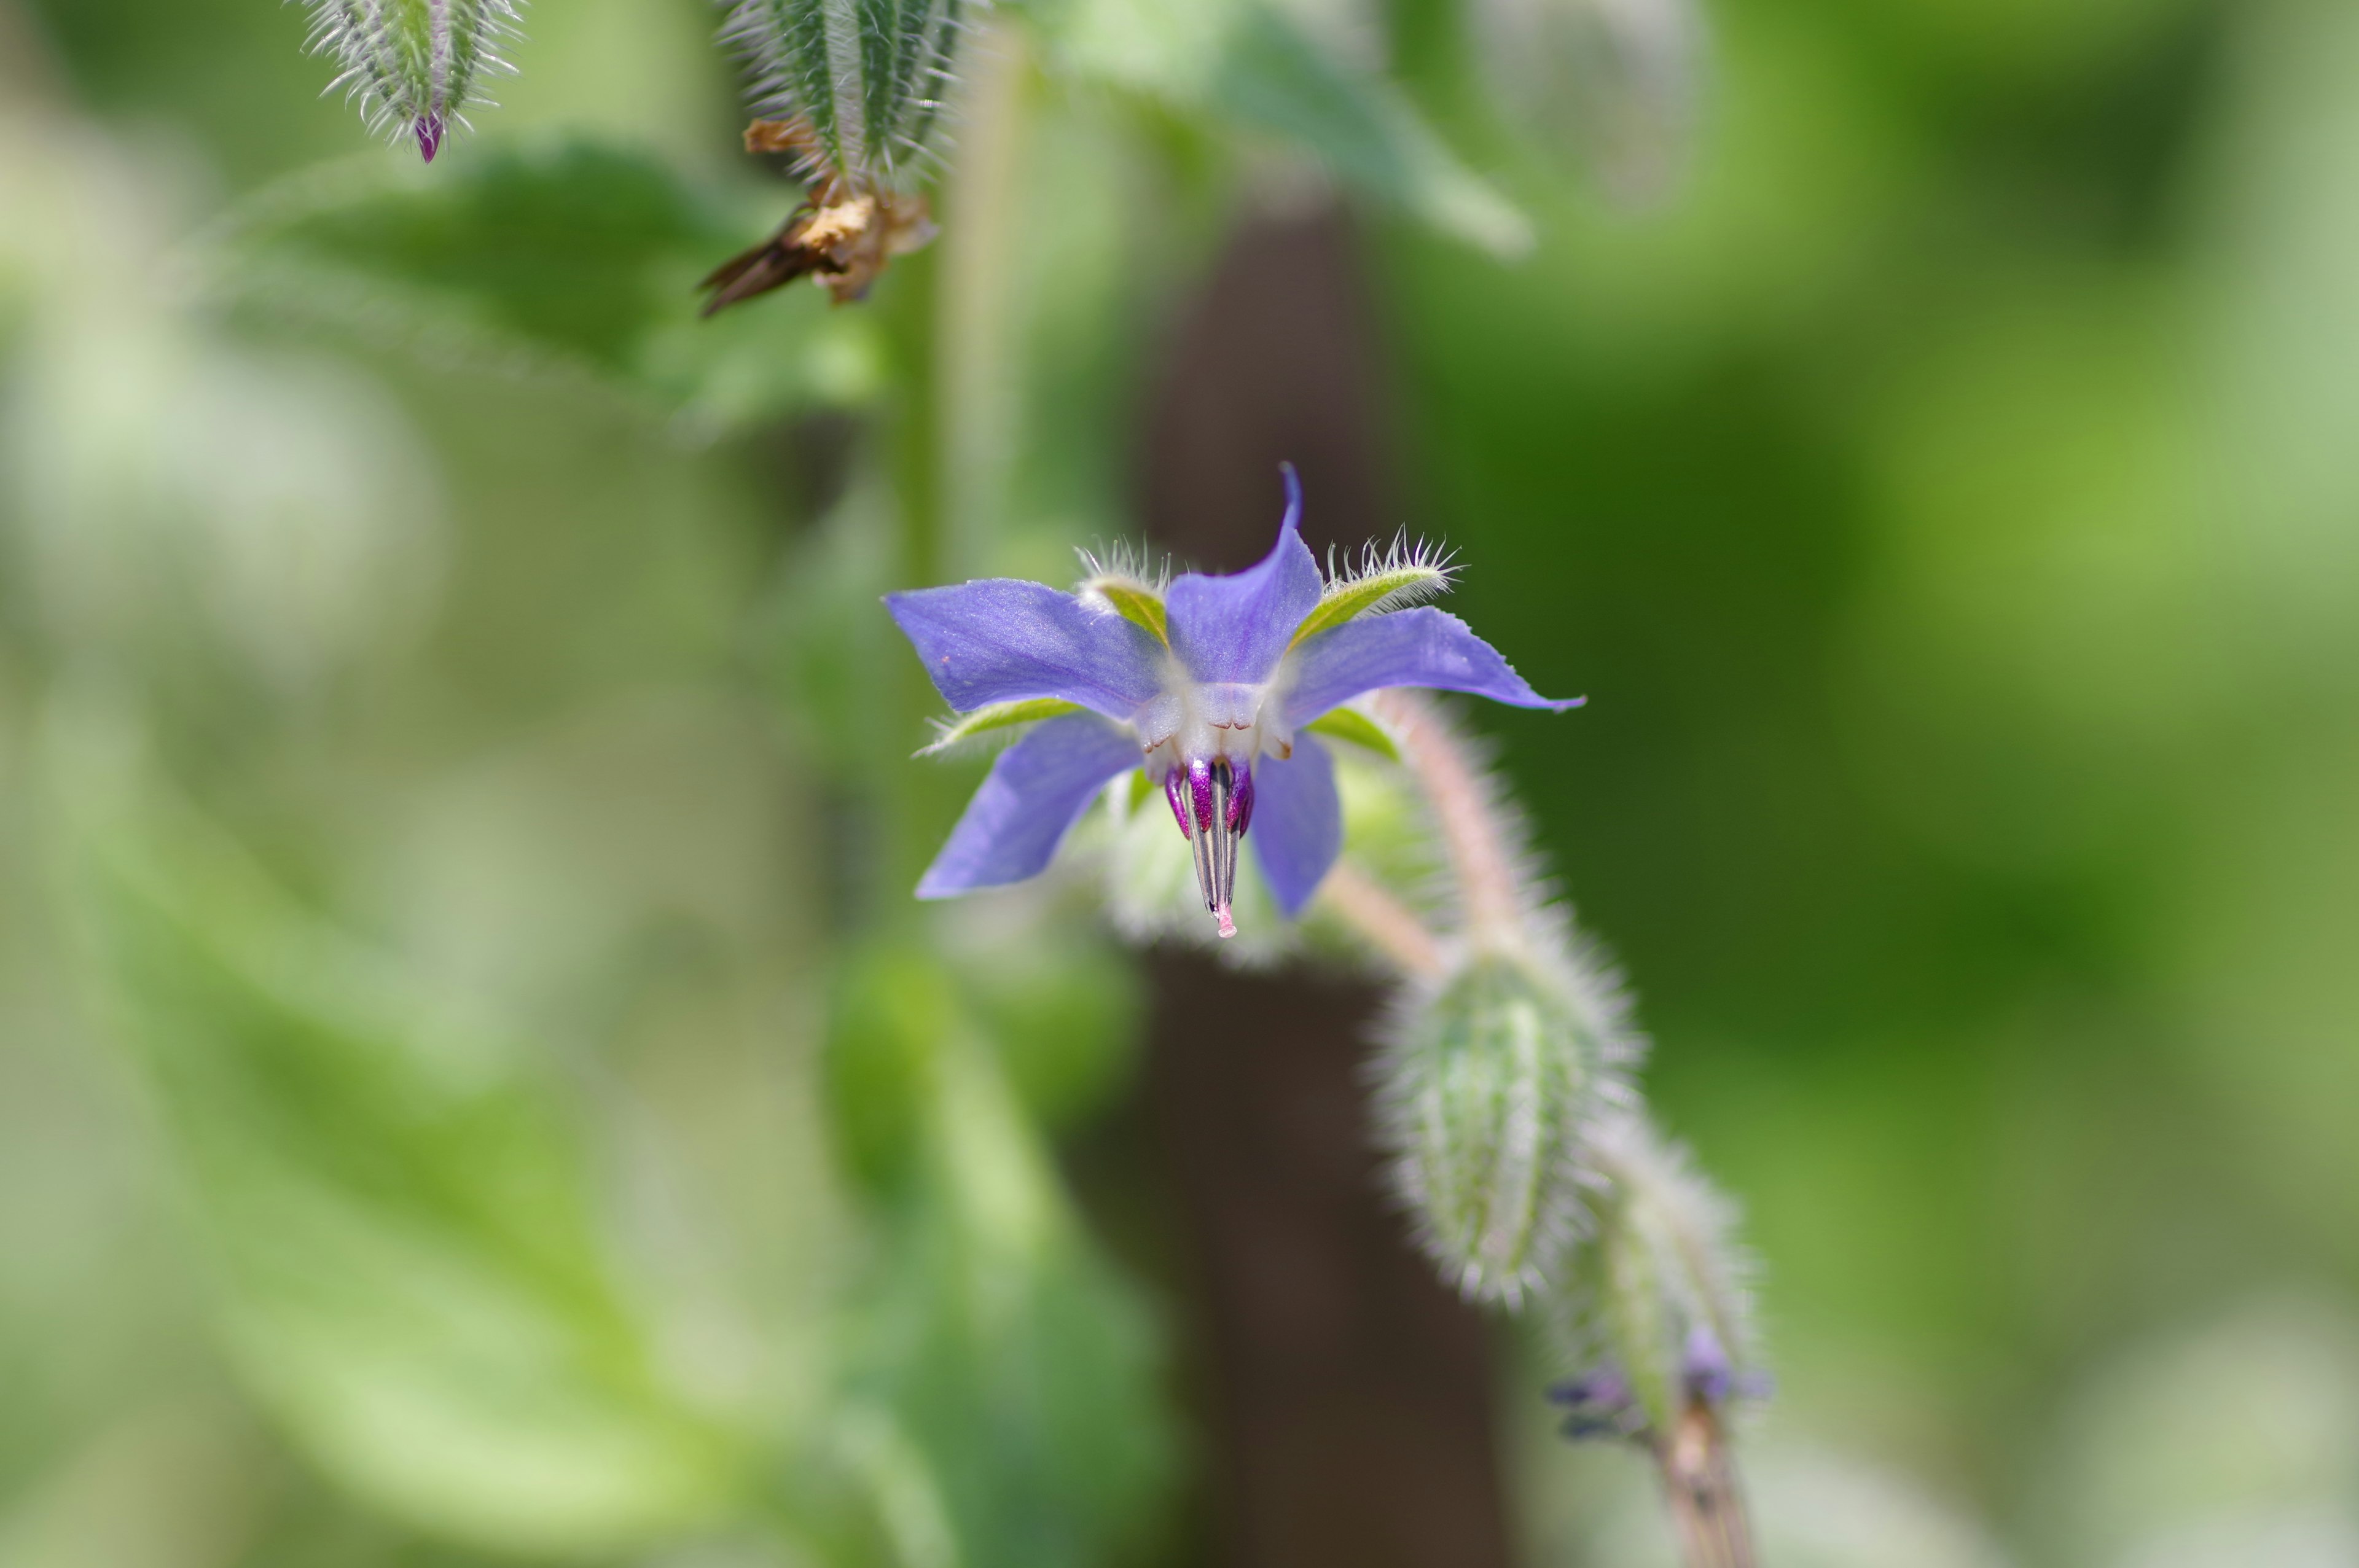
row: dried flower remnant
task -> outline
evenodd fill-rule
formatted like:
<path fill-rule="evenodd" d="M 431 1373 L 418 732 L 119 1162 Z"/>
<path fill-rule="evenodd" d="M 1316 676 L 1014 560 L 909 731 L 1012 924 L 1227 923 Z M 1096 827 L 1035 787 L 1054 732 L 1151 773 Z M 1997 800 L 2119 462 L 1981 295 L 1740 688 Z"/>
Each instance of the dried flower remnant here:
<path fill-rule="evenodd" d="M 887 596 L 887 606 L 958 718 L 933 750 L 985 731 L 1024 725 L 1027 732 L 998 759 L 917 891 L 925 899 L 1025 880 L 1043 870 L 1080 813 L 1114 779 L 1136 771 L 1161 791 L 1193 855 L 1199 892 L 1221 935 L 1229 936 L 1240 847 L 1250 832 L 1265 882 L 1288 918 L 1308 904 L 1340 852 L 1343 827 L 1332 760 L 1310 728 L 1346 702 L 1386 687 L 1414 687 L 1473 693 L 1516 706 L 1563 709 L 1576 704 L 1543 698 L 1457 617 L 1408 601 L 1447 586 L 1447 570 L 1419 558 L 1375 563 L 1375 573 L 1324 575 L 1299 535 L 1301 494 L 1289 467 L 1287 506 L 1273 551 L 1257 566 L 1229 577 L 1187 573 L 1165 582 L 1125 568 L 1097 569 L 1071 594 L 1034 582 L 995 579 Z"/>
<path fill-rule="evenodd" d="M 923 247 L 936 233 L 923 196 L 887 189 L 855 193 L 840 177 L 823 169 L 811 178 L 805 200 L 774 236 L 726 261 L 700 283 L 709 294 L 704 316 L 809 276 L 828 289 L 838 305 L 861 300 L 891 258 Z M 792 152 L 808 163 L 817 158 L 820 145 L 809 126 L 799 122 L 756 121 L 746 129 L 745 143 L 750 153 Z"/>
<path fill-rule="evenodd" d="M 807 189 L 806 199 L 774 236 L 723 264 L 704 280 L 707 315 L 808 276 L 828 288 L 839 305 L 862 298 L 892 257 L 923 247 L 935 232 L 919 188 L 938 164 L 958 47 L 978 5 L 973 0 L 734 0 L 723 33 L 748 60 L 756 118 L 745 135 L 750 152 L 789 155 Z"/>
<path fill-rule="evenodd" d="M 312 25 L 310 49 L 332 57 L 339 70 L 329 88 L 357 100 L 368 126 L 394 137 L 413 140 L 425 162 L 432 162 L 453 124 L 466 125 L 465 109 L 489 103 L 479 95 L 483 78 L 514 70 L 495 50 L 516 34 L 520 12 L 516 0 L 310 0 Z"/>

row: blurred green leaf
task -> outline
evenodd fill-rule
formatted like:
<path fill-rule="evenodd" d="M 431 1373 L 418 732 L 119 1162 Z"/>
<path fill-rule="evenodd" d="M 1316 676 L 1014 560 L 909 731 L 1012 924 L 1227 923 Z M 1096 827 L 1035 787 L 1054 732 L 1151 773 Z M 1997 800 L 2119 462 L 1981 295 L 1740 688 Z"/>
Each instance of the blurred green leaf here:
<path fill-rule="evenodd" d="M 1139 92 L 1223 127 L 1281 137 L 1313 154 L 1352 185 L 1472 245 L 1501 256 L 1521 255 L 1533 243 L 1528 222 L 1497 190 L 1462 165 L 1393 82 L 1340 59 L 1283 8 L 1266 0 L 1031 0 L 1027 9 L 1051 38 L 1050 61 L 1067 72 Z"/>
<path fill-rule="evenodd" d="M 1103 1562 L 1147 1535 L 1171 1454 L 1153 1323 L 1138 1297 L 1089 1241 L 995 1056 L 977 1038 L 962 1031 L 939 1042 L 925 1078 L 919 1190 L 885 1219 L 886 1254 L 853 1351 L 854 1404 L 870 1400 L 924 1460 L 928 1482 L 970 1568 L 1074 1568 Z"/>
<path fill-rule="evenodd" d="M 977 1021 L 1111 1033 L 1118 1044 L 1127 994 L 1107 1000 L 1057 966 L 1005 977 L 987 1008 L 975 1013 L 961 975 L 928 948 L 900 944 L 853 957 L 839 989 L 829 1047 L 828 1089 L 841 1151 L 878 1197 L 879 1265 L 852 1315 L 846 1414 L 830 1435 L 825 1467 L 853 1476 L 900 1561 L 919 1566 L 954 1560 L 973 1568 L 1082 1568 L 1137 1535 L 1169 1466 L 1153 1324 L 1135 1293 L 1097 1251 L 1078 1220 L 1009 1074 L 1030 1052 L 1010 1040 L 995 1051 Z M 1068 1041 L 1049 1067 L 1031 1066 L 1038 1092 L 1053 1103 L 1088 1086 Z"/>
<path fill-rule="evenodd" d="M 976 939 L 964 946 L 952 940 L 953 956 L 978 1016 L 996 1045 L 1010 1087 L 1030 1119 L 1052 1133 L 1072 1128 L 1103 1107 L 1133 1067 L 1143 1004 L 1131 959 L 1078 920 L 971 922 Z"/>
<path fill-rule="evenodd" d="M 317 1463 L 364 1499 L 418 1528 L 488 1548 L 543 1554 L 605 1552 L 694 1527 L 727 1507 L 739 1464 L 733 1441 L 672 1395 L 599 1243 L 582 1166 L 548 1087 L 505 1041 L 449 1012 L 387 962 L 304 910 L 192 808 L 69 754 L 60 769 L 61 881 L 83 935 L 95 991 L 139 1065 L 182 1162 L 188 1198 L 219 1271 L 226 1341 L 242 1376 Z"/>
<path fill-rule="evenodd" d="M 858 404 L 875 394 L 883 356 L 863 312 L 831 310 L 818 289 L 795 289 L 711 320 L 698 319 L 696 284 L 706 272 L 760 236 L 761 219 L 692 185 L 650 152 L 577 139 L 511 145 L 432 174 L 376 161 L 321 166 L 266 190 L 233 214 L 199 261 L 213 293 L 269 317 L 331 326 L 429 357 L 511 371 L 588 373 L 702 427 L 728 427 L 807 406 Z M 769 201 L 781 219 L 800 194 L 781 184 Z"/>

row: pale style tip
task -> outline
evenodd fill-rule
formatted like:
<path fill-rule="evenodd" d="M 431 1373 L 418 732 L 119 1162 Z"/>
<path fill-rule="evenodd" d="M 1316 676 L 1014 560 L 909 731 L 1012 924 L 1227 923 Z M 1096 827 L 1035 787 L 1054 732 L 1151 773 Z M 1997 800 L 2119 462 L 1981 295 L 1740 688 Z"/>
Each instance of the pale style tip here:
<path fill-rule="evenodd" d="M 1237 932 L 1229 905 L 1222 904 L 1212 912 L 1217 923 L 1218 935 L 1223 939 L 1234 937 Z"/>

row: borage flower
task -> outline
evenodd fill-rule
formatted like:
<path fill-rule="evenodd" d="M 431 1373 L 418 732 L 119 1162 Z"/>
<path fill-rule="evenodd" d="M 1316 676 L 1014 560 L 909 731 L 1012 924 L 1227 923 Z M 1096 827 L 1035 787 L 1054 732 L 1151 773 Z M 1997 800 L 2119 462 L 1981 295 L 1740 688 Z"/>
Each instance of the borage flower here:
<path fill-rule="evenodd" d="M 1279 908 L 1291 918 L 1307 904 L 1341 849 L 1343 824 L 1332 759 L 1309 729 L 1344 703 L 1380 687 L 1414 687 L 1473 693 L 1515 706 L 1562 710 L 1579 702 L 1544 699 L 1456 616 L 1405 603 L 1447 587 L 1447 572 L 1419 557 L 1395 558 L 1328 581 L 1299 535 L 1301 491 L 1291 467 L 1285 470 L 1288 502 L 1275 549 L 1256 567 L 1232 576 L 1181 575 L 1162 586 L 1125 571 L 1098 571 L 1071 594 L 1032 581 L 998 579 L 892 595 L 885 601 L 959 718 L 938 745 L 1016 723 L 1031 729 L 999 758 L 916 891 L 929 900 L 1020 881 L 1040 872 L 1082 812 L 1109 782 L 1135 769 L 1161 788 L 1191 849 L 1200 890 L 1223 937 L 1234 934 L 1231 907 L 1240 844 L 1250 831 L 1264 877 Z"/>

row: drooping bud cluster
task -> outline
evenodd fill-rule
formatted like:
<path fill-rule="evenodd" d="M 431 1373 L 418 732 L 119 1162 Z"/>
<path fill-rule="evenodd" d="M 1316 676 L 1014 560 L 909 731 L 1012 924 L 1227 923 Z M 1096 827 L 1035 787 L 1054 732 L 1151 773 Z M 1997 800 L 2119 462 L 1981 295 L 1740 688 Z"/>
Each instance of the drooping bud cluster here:
<path fill-rule="evenodd" d="M 329 91 L 342 90 L 358 103 L 368 125 L 395 138 L 410 138 L 430 164 L 452 124 L 465 125 L 465 109 L 489 103 L 480 95 L 484 78 L 514 70 L 496 51 L 499 45 L 515 35 L 519 16 L 517 0 L 311 0 L 311 51 L 331 57 L 339 69 Z"/>
<path fill-rule="evenodd" d="M 1690 1568 L 1749 1568 L 1754 1560 L 1727 1436 L 1731 1406 L 1768 1392 L 1754 1347 L 1745 1263 L 1734 1246 L 1729 1206 L 1651 1127 L 1625 1070 L 1639 1053 L 1617 985 L 1577 947 L 1537 879 L 1513 811 L 1462 738 L 1425 701 L 1390 691 L 1366 705 L 1426 800 L 1442 852 L 1456 928 L 1400 939 L 1405 907 L 1380 908 L 1383 892 L 1355 868 L 1332 886 L 1327 906 L 1406 971 L 1379 1076 L 1382 1127 L 1396 1159 L 1396 1177 L 1424 1245 L 1448 1280 L 1471 1299 L 1543 1307 L 1576 1374 L 1550 1392 L 1567 1411 L 1567 1436 L 1624 1438 L 1655 1457 Z"/>
<path fill-rule="evenodd" d="M 939 162 L 958 48 L 979 0 L 734 0 L 723 33 L 748 61 L 756 121 L 745 133 L 748 151 L 788 155 L 807 186 L 807 200 L 773 238 L 726 263 L 705 280 L 708 313 L 808 276 L 828 287 L 840 304 L 863 297 L 891 257 L 925 245 L 934 232 L 919 187 Z"/>

